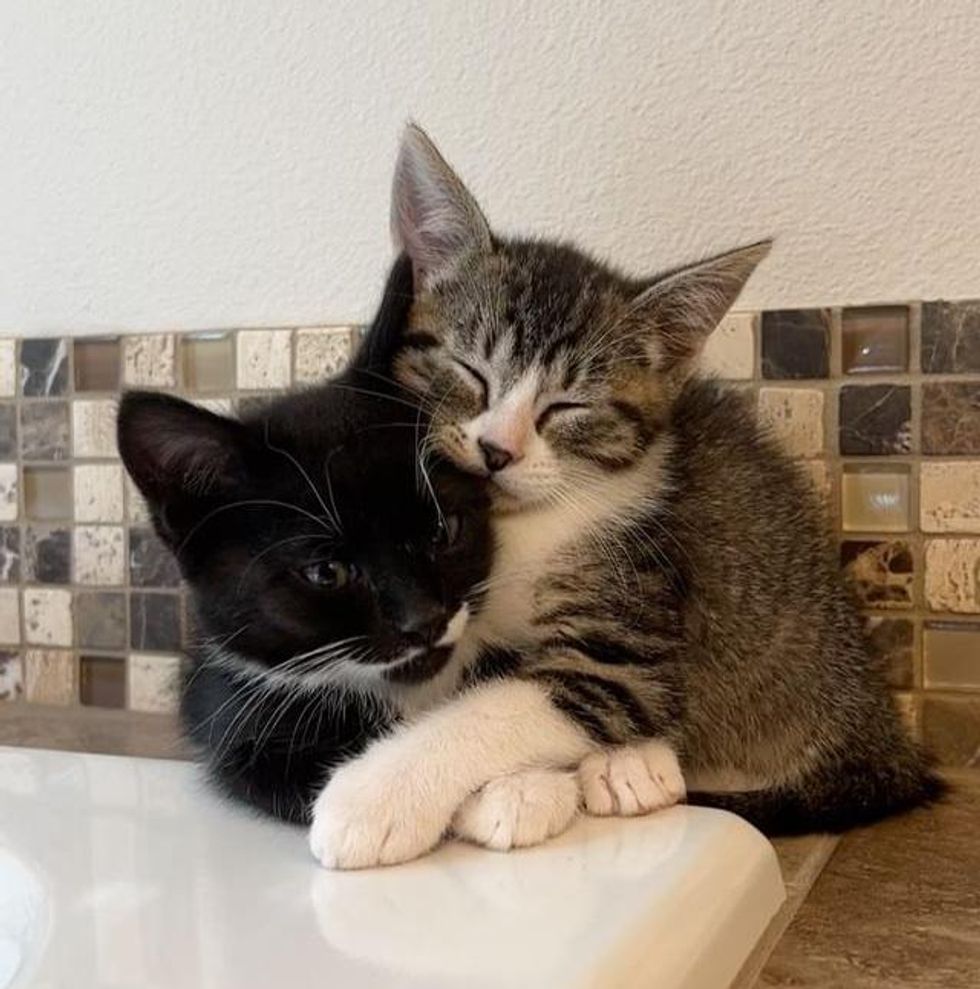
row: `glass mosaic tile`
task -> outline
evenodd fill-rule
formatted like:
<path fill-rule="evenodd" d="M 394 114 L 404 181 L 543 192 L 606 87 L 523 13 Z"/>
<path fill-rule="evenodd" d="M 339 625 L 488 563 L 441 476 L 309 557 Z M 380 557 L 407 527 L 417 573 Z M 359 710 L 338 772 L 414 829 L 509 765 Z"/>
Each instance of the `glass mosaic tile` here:
<path fill-rule="evenodd" d="M 909 311 L 907 306 L 874 306 L 844 309 L 842 316 L 842 365 L 845 374 L 899 373 L 908 370 L 909 344 Z"/>
<path fill-rule="evenodd" d="M 229 391 L 235 388 L 235 340 L 231 333 L 218 332 L 183 335 L 180 346 L 184 389 L 195 392 Z"/>
<path fill-rule="evenodd" d="M 851 532 L 901 532 L 909 530 L 910 520 L 909 506 L 910 474 L 908 466 L 903 464 L 894 464 L 887 467 L 860 465 L 844 465 L 841 481 L 841 514 L 843 531 Z"/>
<path fill-rule="evenodd" d="M 116 392 L 119 387 L 121 375 L 121 346 L 119 338 L 80 338 L 73 341 L 74 375 L 75 391 L 79 393 L 94 392 Z"/>
<path fill-rule="evenodd" d="M 72 515 L 72 499 L 71 474 L 69 468 L 33 467 L 25 467 L 23 471 L 25 512 L 28 519 L 37 520 L 63 520 L 70 519 Z"/>
<path fill-rule="evenodd" d="M 949 622 L 927 621 L 924 630 L 924 675 L 926 687 L 953 689 L 980 689 L 980 622 Z"/>
<path fill-rule="evenodd" d="M 80 700 L 83 705 L 111 708 L 123 708 L 126 704 L 126 662 L 124 658 L 87 655 L 83 654 L 80 658 L 79 676 Z"/>

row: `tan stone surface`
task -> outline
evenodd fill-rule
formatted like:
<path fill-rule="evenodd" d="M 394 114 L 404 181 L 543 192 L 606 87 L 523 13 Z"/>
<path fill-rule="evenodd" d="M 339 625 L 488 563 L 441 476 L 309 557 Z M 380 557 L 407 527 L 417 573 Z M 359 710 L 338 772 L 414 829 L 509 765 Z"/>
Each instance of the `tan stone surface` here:
<path fill-rule="evenodd" d="M 954 461 L 950 462 L 922 462 L 920 479 L 920 513 L 922 530 L 928 532 L 957 532 L 980 533 L 980 461 Z"/>
<path fill-rule="evenodd" d="M 933 610 L 963 613 L 980 613 L 980 539 L 933 539 L 926 542 L 926 558 L 925 589 L 928 606 Z"/>
<path fill-rule="evenodd" d="M 824 450 L 825 443 L 823 418 L 824 392 L 815 389 L 795 388 L 761 388 L 759 394 L 759 410 L 760 420 L 771 429 L 789 455 L 797 457 L 811 457 L 820 455 Z"/>

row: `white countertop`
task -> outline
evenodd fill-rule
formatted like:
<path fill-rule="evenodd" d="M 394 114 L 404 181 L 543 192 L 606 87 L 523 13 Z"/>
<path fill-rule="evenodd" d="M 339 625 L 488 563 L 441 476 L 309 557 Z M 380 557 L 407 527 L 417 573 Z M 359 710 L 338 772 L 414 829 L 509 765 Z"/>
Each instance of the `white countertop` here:
<path fill-rule="evenodd" d="M 29 986 L 44 989 L 269 989 L 419 987 L 521 987 L 639 987 L 711 989 L 727 986 L 785 897 L 772 845 L 741 820 L 722 812 L 682 806 L 634 821 L 582 819 L 563 836 L 541 847 L 503 854 L 451 843 L 424 859 L 398 867 L 354 873 L 330 873 L 311 860 L 303 831 L 258 818 L 213 796 L 187 763 L 0 747 L 0 988 Z"/>

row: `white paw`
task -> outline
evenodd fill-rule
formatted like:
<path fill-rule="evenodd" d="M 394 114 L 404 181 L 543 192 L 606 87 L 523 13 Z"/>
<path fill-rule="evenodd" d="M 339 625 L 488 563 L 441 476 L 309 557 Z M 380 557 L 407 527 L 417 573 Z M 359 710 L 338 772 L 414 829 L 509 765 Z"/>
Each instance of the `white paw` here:
<path fill-rule="evenodd" d="M 382 742 L 337 771 L 320 794 L 314 805 L 309 840 L 312 853 L 325 867 L 333 869 L 354 869 L 399 863 L 418 857 L 437 845 L 450 824 L 455 801 L 448 803 L 426 784 L 424 770 L 393 757 L 393 752 Z"/>
<path fill-rule="evenodd" d="M 501 851 L 538 844 L 564 831 L 576 815 L 579 805 L 579 786 L 573 774 L 554 770 L 536 769 L 519 772 L 494 779 L 463 801 L 453 820 L 453 829 L 457 836 L 485 847 Z"/>
<path fill-rule="evenodd" d="M 676 804 L 685 798 L 686 788 L 679 764 L 672 747 L 661 741 L 649 741 L 638 744 L 595 753 L 586 757 L 580 765 L 578 770 L 586 811 L 597 816 L 630 816 L 641 815 Z"/>

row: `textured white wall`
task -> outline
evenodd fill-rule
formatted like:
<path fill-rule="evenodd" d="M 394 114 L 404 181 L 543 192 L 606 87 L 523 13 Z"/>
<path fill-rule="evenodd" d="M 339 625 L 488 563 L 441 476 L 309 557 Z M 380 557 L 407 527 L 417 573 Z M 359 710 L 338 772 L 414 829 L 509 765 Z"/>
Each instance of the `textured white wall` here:
<path fill-rule="evenodd" d="M 390 252 L 387 234 L 388 182 L 400 125 L 412 115 L 427 127 L 501 229 L 563 235 L 641 272 L 774 233 L 778 246 L 743 298 L 746 305 L 787 305 L 980 294 L 980 4 L 973 0 L 771 0 L 591 2 L 563 0 L 169 0 L 0 0 L 0 334 L 282 324 L 357 319 L 370 311 Z"/>

